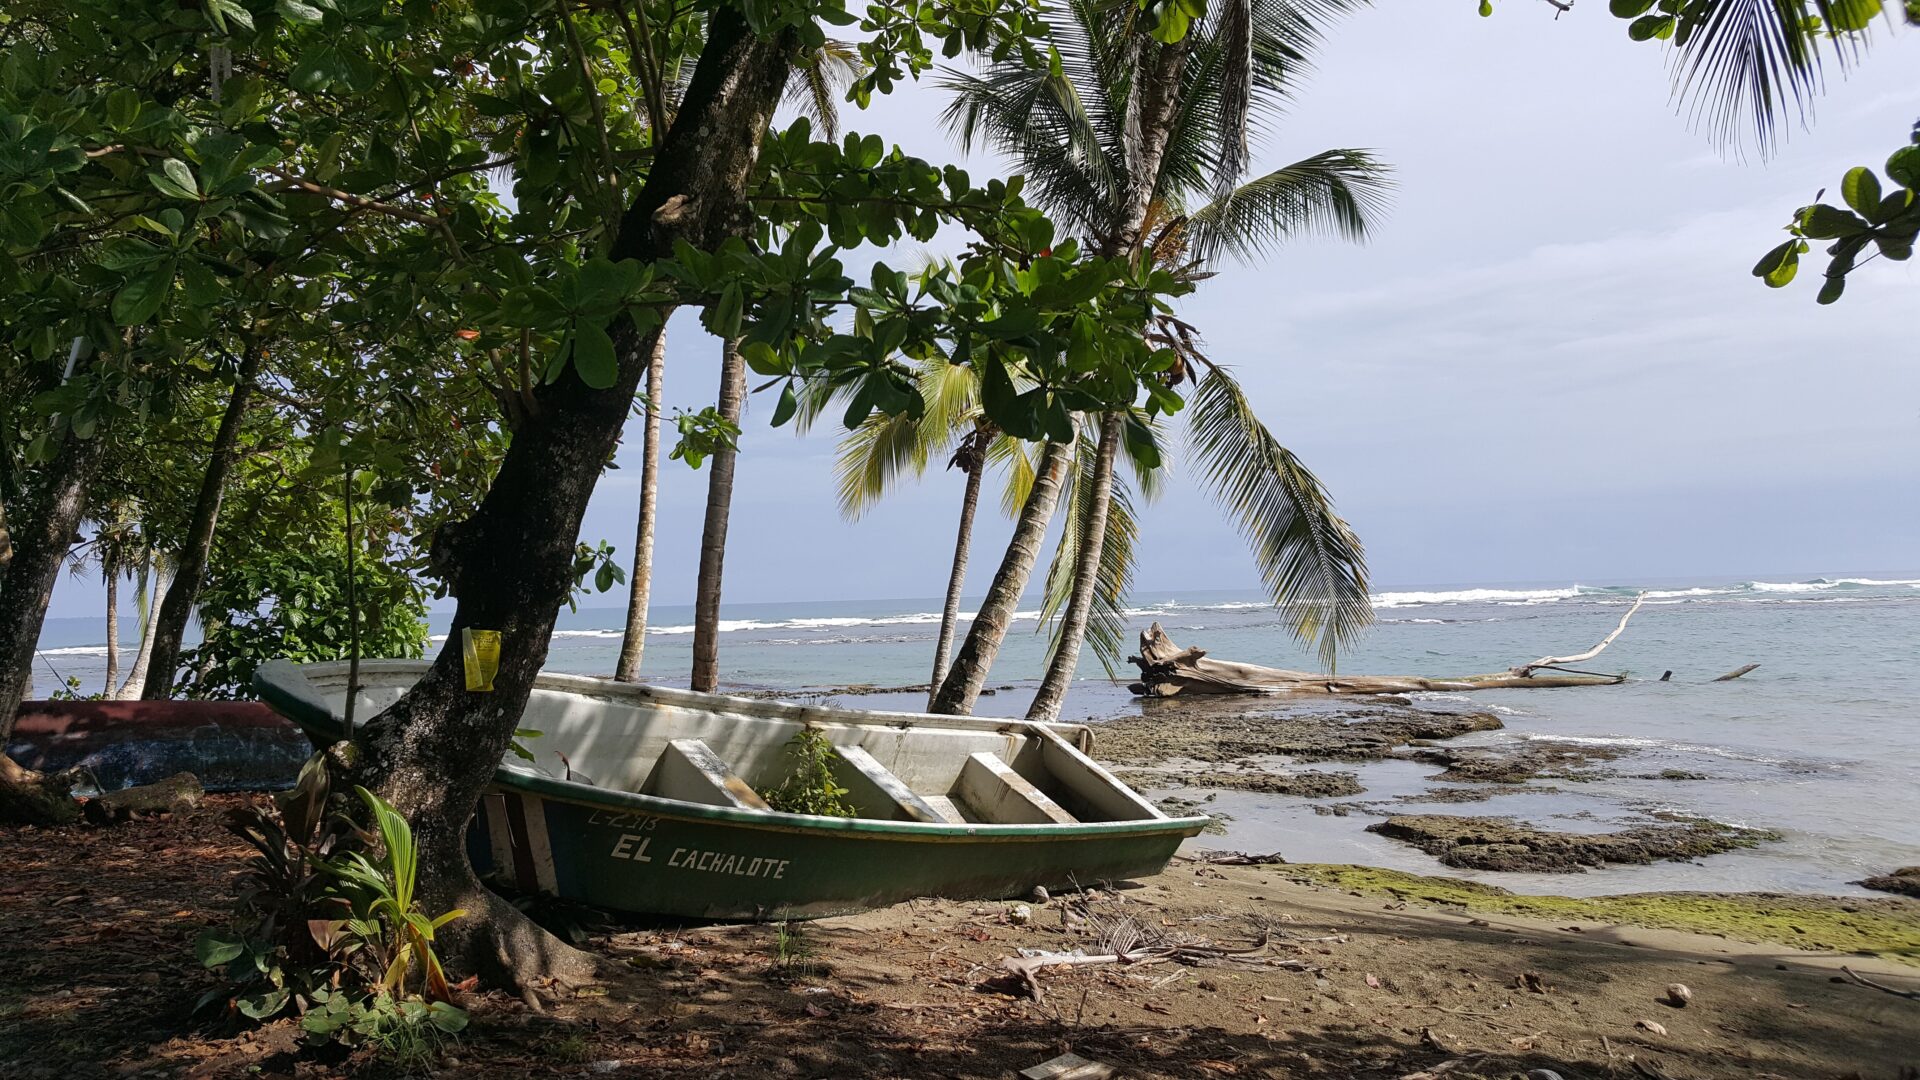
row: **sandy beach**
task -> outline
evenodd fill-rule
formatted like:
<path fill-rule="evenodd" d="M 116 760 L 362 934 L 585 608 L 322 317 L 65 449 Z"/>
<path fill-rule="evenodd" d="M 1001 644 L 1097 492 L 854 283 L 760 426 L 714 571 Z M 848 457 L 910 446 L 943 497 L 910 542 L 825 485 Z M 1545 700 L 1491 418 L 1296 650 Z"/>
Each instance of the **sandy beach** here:
<path fill-rule="evenodd" d="M 468 995 L 476 1024 L 421 1076 L 1006 1077 L 1069 1051 L 1136 1077 L 1510 1077 L 1545 1068 L 1563 1077 L 1909 1077 L 1920 1062 L 1920 1003 L 1850 980 L 1842 965 L 1885 987 L 1920 991 L 1920 901 L 1895 898 L 1696 897 L 1551 900 L 1357 868 L 1222 864 L 1182 857 L 1160 876 L 1037 901 L 920 901 L 810 924 L 577 928 L 582 944 L 611 960 L 606 984 L 528 1001 L 495 993 Z M 297 1056 L 298 1022 L 288 1018 L 236 1035 L 186 1008 L 214 980 L 184 964 L 201 929 L 222 925 L 245 849 L 219 826 L 222 813 L 254 796 L 217 796 L 190 813 L 113 828 L 21 832 L 0 851 L 1 961 L 13 975 L 0 1006 L 0 1071 L 15 1078 L 395 1076 L 393 1062 L 364 1055 Z M 1044 969 L 1027 985 L 1003 967 L 1024 951 L 1096 954 L 1124 943 L 1180 959 Z M 1691 991 L 1684 1008 L 1666 1002 L 1674 983 Z"/>

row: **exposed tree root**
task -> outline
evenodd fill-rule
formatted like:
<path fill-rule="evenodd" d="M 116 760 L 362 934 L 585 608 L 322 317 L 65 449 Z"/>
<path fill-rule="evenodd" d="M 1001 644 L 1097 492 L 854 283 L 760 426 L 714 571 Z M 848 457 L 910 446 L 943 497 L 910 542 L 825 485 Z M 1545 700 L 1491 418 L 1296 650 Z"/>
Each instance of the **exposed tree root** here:
<path fill-rule="evenodd" d="M 80 819 L 81 805 L 69 794 L 77 776 L 70 770 L 57 773 L 43 773 L 23 767 L 4 754 L 0 754 L 0 824 L 13 825 L 54 826 L 70 824 Z"/>
<path fill-rule="evenodd" d="M 449 970 L 478 975 L 482 984 L 509 990 L 522 995 L 566 996 L 585 986 L 608 981 L 613 973 L 606 959 L 570 946 L 537 924 L 511 902 L 474 881 L 472 889 L 456 906 L 468 914 L 441 929 L 435 946 Z"/>

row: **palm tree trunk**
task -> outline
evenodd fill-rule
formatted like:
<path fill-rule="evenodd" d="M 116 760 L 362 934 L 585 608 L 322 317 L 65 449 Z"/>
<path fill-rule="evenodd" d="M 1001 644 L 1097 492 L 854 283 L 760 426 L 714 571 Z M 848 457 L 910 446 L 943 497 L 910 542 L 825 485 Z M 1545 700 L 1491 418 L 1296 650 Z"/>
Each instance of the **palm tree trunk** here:
<path fill-rule="evenodd" d="M 712 692 L 718 687 L 718 639 L 724 557 L 737 452 L 722 446 L 713 456 L 698 572 L 691 689 Z M 735 339 L 725 343 L 719 399 L 720 417 L 738 426 L 746 389 L 746 367 Z"/>
<path fill-rule="evenodd" d="M 617 680 L 631 682 L 638 680 L 643 658 L 650 603 L 651 573 L 654 546 L 660 453 L 660 436 L 666 337 L 663 329 L 656 339 L 646 378 L 648 404 L 644 424 L 640 506 L 637 519 L 635 549 L 630 582 L 630 596 L 625 632 L 615 674 Z"/>
<path fill-rule="evenodd" d="M 103 697 L 111 695 L 116 687 L 119 665 L 119 640 L 118 589 L 120 570 L 118 565 L 110 560 L 105 567 L 106 637 L 107 660 L 105 678 L 102 693 Z"/>
<path fill-rule="evenodd" d="M 1032 488 L 1018 518 L 1013 536 L 984 601 L 953 664 L 928 708 L 933 713 L 970 715 L 1029 580 L 1057 503 L 1071 451 L 1067 444 L 1049 443 L 1045 445 Z"/>
<path fill-rule="evenodd" d="M 1121 432 L 1123 414 L 1117 411 L 1103 416 L 1079 544 L 1070 598 L 1062 619 L 1059 638 L 1044 679 L 1026 716 L 1030 720 L 1049 722 L 1057 719 L 1076 668 L 1100 574 L 1106 528 L 1110 510 L 1114 469 Z"/>
<path fill-rule="evenodd" d="M 967 476 L 955 548 L 936 649 L 935 661 L 929 686 L 929 710 L 933 708 L 950 666 L 952 643 L 957 623 L 970 551 L 971 534 L 978 504 L 985 462 L 977 459 L 966 462 Z"/>
<path fill-rule="evenodd" d="M 125 679 L 112 695 L 114 700 L 133 700 L 138 698 L 143 687 L 152 656 L 155 622 L 167 581 L 158 551 L 150 551 L 139 579 L 139 593 L 136 598 L 141 638 L 133 663 Z"/>
<path fill-rule="evenodd" d="M 168 590 L 153 632 L 154 643 L 141 697 L 147 701 L 170 698 L 186 626 L 195 604 L 210 555 L 227 477 L 238 454 L 238 435 L 265 354 L 264 343 L 254 342 L 248 346 L 240 362 L 232 393 L 216 434 L 171 586 Z"/>

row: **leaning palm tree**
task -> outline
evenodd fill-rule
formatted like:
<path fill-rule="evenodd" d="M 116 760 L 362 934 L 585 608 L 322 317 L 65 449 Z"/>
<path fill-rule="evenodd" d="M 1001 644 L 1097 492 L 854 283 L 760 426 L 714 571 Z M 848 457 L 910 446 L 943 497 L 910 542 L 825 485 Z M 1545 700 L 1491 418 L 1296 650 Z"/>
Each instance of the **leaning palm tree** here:
<path fill-rule="evenodd" d="M 1387 170 L 1364 150 L 1329 150 L 1248 181 L 1249 139 L 1274 118 L 1302 74 L 1324 23 L 1363 0 L 1235 0 L 1210 7 L 1178 43 L 1155 40 L 1134 5 L 1105 0 L 1071 0 L 1051 26 L 1055 63 L 1044 70 L 1015 62 L 992 63 L 977 74 L 950 73 L 943 82 L 954 96 L 944 119 L 966 148 L 992 148 L 1019 166 L 1037 203 L 1105 255 L 1161 262 L 1179 258 L 1190 275 L 1222 255 L 1253 257 L 1286 240 L 1314 231 L 1364 239 L 1388 189 Z M 1224 369 L 1206 364 L 1195 394 L 1220 403 L 1189 439 L 1191 455 L 1250 538 L 1270 594 L 1303 640 L 1317 641 L 1327 661 L 1370 619 L 1361 549 L 1310 473 L 1299 467 L 1246 406 L 1245 395 Z M 1115 499 L 1115 466 L 1129 418 L 1119 410 L 1090 419 L 1095 441 L 1075 476 L 1067 535 L 1050 576 L 1048 611 L 1059 615 L 1049 667 L 1028 716 L 1056 718 L 1088 632 L 1105 662 L 1118 650 L 1121 586 L 1130 572 L 1131 505 Z M 942 710 L 970 711 L 977 684 L 946 687 Z M 1186 349 L 1175 375 L 1191 377 L 1204 360 L 1184 331 L 1173 339 Z M 1128 559 L 1108 548 L 1125 542 Z M 1018 559 L 1002 565 L 1019 574 Z"/>
<path fill-rule="evenodd" d="M 904 414 L 873 415 L 841 438 L 834 463 L 840 512 L 849 521 L 858 520 L 890 493 L 905 476 L 923 476 L 932 463 L 942 458 L 965 477 L 957 532 L 934 654 L 929 698 L 947 676 L 969 560 L 972 532 L 988 467 L 999 465 L 1007 473 L 1000 502 L 1010 516 L 1015 515 L 1026 500 L 1033 481 L 1033 463 L 1026 444 L 1000 430 L 984 417 L 977 370 L 936 355 L 920 362 L 916 385 L 924 405 L 917 420 Z M 812 389 L 804 393 L 796 416 L 801 433 L 843 392 L 829 389 Z"/>

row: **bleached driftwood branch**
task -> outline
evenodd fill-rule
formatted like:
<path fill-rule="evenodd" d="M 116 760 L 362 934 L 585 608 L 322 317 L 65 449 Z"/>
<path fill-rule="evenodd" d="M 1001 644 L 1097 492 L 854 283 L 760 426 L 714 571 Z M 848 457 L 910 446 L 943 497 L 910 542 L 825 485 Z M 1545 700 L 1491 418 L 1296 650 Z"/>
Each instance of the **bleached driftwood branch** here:
<path fill-rule="evenodd" d="M 1538 659 L 1529 664 L 1511 669 L 1512 673 L 1524 677 L 1530 676 L 1536 669 L 1557 666 L 1589 660 L 1599 655 L 1624 631 L 1628 622 L 1645 600 L 1646 592 L 1641 592 L 1615 628 L 1593 648 L 1583 653 L 1561 657 L 1549 656 Z"/>

